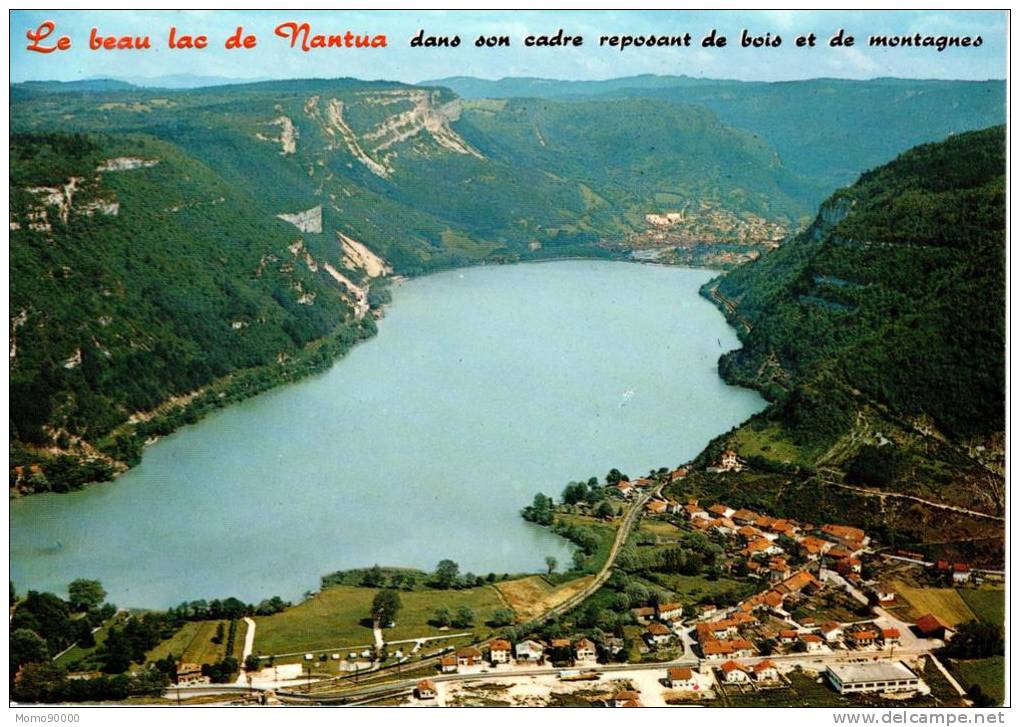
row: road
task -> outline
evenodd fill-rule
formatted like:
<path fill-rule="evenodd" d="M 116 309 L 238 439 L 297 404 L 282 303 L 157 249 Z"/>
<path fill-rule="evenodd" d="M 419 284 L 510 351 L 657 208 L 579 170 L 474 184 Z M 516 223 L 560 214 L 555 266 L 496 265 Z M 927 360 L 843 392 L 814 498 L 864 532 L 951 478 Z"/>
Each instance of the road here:
<path fill-rule="evenodd" d="M 290 703 L 351 703 L 373 698 L 410 692 L 421 678 L 417 677 L 412 679 L 392 680 L 350 689 L 350 681 L 345 678 L 321 681 L 313 686 L 313 690 L 299 692 L 282 689 L 277 691 L 277 696 Z M 589 585 L 562 603 L 546 612 L 539 620 L 562 614 L 574 608 L 597 591 L 609 578 L 618 555 L 648 501 L 662 492 L 663 483 L 636 498 L 624 514 L 605 562 Z M 886 652 L 823 652 L 811 654 L 802 653 L 767 657 L 776 663 L 798 664 L 816 669 L 829 664 L 849 661 L 907 657 L 927 654 L 931 648 L 914 640 L 902 647 L 895 647 Z M 506 678 L 559 674 L 560 668 L 544 667 L 534 669 L 490 670 L 469 674 L 439 674 L 429 677 L 436 682 L 465 682 Z M 602 673 L 642 670 L 665 670 L 674 666 L 700 667 L 701 663 L 722 664 L 721 660 L 700 660 L 688 647 L 683 657 L 672 661 L 652 663 L 600 665 L 596 667 Z M 182 696 L 215 693 L 216 688 L 228 693 L 239 689 L 218 685 L 192 687 L 181 691 Z M 879 608 L 876 620 L 884 626 L 897 626 L 909 633 L 909 627 Z M 413 668 L 417 670 L 438 661 L 437 656 L 414 663 Z M 374 678 L 393 675 L 390 671 L 379 670 L 375 673 Z M 743 660 L 748 663 L 756 662 L 760 659 Z"/>
<path fill-rule="evenodd" d="M 565 613 L 576 607 L 598 590 L 609 578 L 620 550 L 626 543 L 630 530 L 643 511 L 645 505 L 652 497 L 660 494 L 665 483 L 660 483 L 658 486 L 637 497 L 628 511 L 624 514 L 605 562 L 590 584 L 559 605 L 551 609 L 536 620 L 545 620 L 551 617 Z"/>
<path fill-rule="evenodd" d="M 646 503 L 654 496 L 660 494 L 665 482 L 636 497 L 622 517 L 605 562 L 589 584 L 560 604 L 550 609 L 535 619 L 536 623 L 567 612 L 576 607 L 596 592 L 608 579 L 620 550 L 625 544 L 632 528 L 640 516 Z M 328 698 L 329 691 L 345 687 L 350 684 L 350 674 L 331 679 L 319 681 L 309 687 L 306 694 L 289 693 L 291 697 L 320 699 Z M 377 669 L 370 675 L 360 675 L 362 680 L 376 680 L 392 675 L 392 668 Z M 406 666 L 410 668 L 419 669 L 438 663 L 439 656 L 434 656 Z M 478 646 L 484 646 L 485 642 L 480 642 Z"/>
<path fill-rule="evenodd" d="M 752 665 L 767 659 L 780 664 L 793 666 L 798 665 L 818 671 L 831 664 L 882 660 L 890 658 L 897 659 L 928 655 L 930 649 L 926 646 L 922 648 L 896 648 L 881 652 L 822 652 L 811 654 L 802 653 L 742 659 L 742 663 Z M 324 694 L 311 695 L 279 690 L 276 695 L 296 703 L 350 703 L 410 692 L 419 682 L 419 678 L 395 681 L 349 690 L 342 694 Z M 469 674 L 455 674 L 437 675 L 429 677 L 434 682 L 456 683 L 559 674 L 563 669 L 544 667 L 531 669 L 491 670 Z M 652 663 L 597 665 L 592 668 L 603 674 L 652 670 L 664 672 L 673 666 L 684 666 L 697 669 L 702 663 L 720 667 L 726 659 L 702 660 L 688 653 L 685 657 L 672 661 Z"/>
<path fill-rule="evenodd" d="M 857 492 L 866 496 L 912 500 L 933 508 L 956 512 L 973 517 L 1005 522 L 1004 517 L 972 510 L 961 507 L 929 500 L 913 495 L 901 493 L 884 491 L 851 485 L 823 479 L 824 484 Z"/>

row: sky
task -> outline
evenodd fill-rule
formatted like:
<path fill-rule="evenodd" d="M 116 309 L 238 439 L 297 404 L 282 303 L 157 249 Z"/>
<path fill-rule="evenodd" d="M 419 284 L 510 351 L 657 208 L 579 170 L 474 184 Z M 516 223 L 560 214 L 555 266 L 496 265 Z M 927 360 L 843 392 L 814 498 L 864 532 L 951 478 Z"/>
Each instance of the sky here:
<path fill-rule="evenodd" d="M 27 11 L 11 12 L 11 81 L 157 77 L 178 73 L 236 79 L 269 78 L 349 77 L 416 82 L 457 75 L 494 79 L 509 76 L 531 76 L 572 80 L 597 80 L 645 73 L 769 81 L 819 77 L 864 78 L 881 77 L 975 79 L 1006 77 L 1006 14 L 1002 11 L 468 11 L 457 10 L 271 11 Z M 312 33 L 386 34 L 388 47 L 372 49 L 327 48 L 303 52 L 273 33 L 278 24 L 290 21 L 311 23 Z M 867 36 L 875 34 L 983 37 L 981 47 L 880 49 L 867 47 Z M 615 48 L 598 46 L 601 35 L 681 35 L 688 32 L 693 36 L 690 48 Z M 152 50 L 89 50 L 89 33 L 94 26 L 101 35 L 150 35 Z M 71 38 L 71 49 L 44 54 L 27 50 L 26 32 L 50 19 L 57 28 L 43 44 L 50 46 L 63 34 Z M 554 34 L 561 27 L 566 34 L 584 36 L 582 47 L 525 48 L 525 35 Z M 174 24 L 181 33 L 208 34 L 209 47 L 203 50 L 168 50 L 167 33 Z M 421 28 L 429 35 L 460 36 L 459 48 L 410 48 L 409 41 Z M 783 39 L 779 48 L 741 48 L 739 38 L 743 28 L 754 34 L 776 33 Z M 239 25 L 258 38 L 253 50 L 225 50 L 222 43 Z M 481 35 L 510 35 L 510 48 L 476 48 L 474 39 Z M 859 39 L 853 48 L 830 48 L 827 40 L 840 28 Z M 702 48 L 699 40 L 713 28 L 730 39 L 726 48 Z M 795 48 L 795 36 L 813 33 L 819 38 L 815 48 Z"/>

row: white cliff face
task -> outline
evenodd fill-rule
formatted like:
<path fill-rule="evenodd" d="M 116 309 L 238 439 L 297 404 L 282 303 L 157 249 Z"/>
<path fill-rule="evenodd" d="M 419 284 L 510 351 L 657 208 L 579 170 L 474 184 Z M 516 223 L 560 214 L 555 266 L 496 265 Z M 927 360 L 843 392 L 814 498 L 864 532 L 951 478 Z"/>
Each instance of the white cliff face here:
<path fill-rule="evenodd" d="M 359 135 L 346 119 L 344 102 L 332 97 L 322 105 L 319 95 L 310 97 L 304 105 L 304 112 L 319 124 L 324 134 L 331 142 L 330 148 L 344 148 L 362 164 L 379 177 L 389 178 L 393 171 L 391 162 L 396 153 L 395 146 L 427 133 L 438 146 L 455 153 L 484 158 L 480 153 L 450 127 L 450 123 L 456 121 L 460 114 L 460 101 L 439 104 L 439 92 L 414 89 L 396 89 L 361 93 L 361 100 L 368 104 L 383 106 L 399 104 L 411 107 L 387 117 L 382 121 Z"/>
<path fill-rule="evenodd" d="M 392 267 L 383 259 L 376 255 L 363 244 L 337 231 L 337 236 L 340 242 L 344 266 L 351 269 L 359 269 L 364 270 L 366 275 L 373 278 L 383 276 L 392 273 Z"/>
<path fill-rule="evenodd" d="M 282 213 L 277 215 L 277 217 L 297 227 L 301 232 L 318 234 L 322 232 L 322 206 L 319 205 L 310 209 L 294 213 Z"/>
<path fill-rule="evenodd" d="M 280 131 L 278 136 L 271 136 L 257 132 L 256 137 L 261 140 L 279 143 L 281 146 L 281 155 L 295 154 L 297 149 L 298 131 L 293 122 L 289 117 L 282 115 L 270 121 L 267 125 L 279 127 Z"/>
<path fill-rule="evenodd" d="M 450 128 L 449 124 L 459 119 L 460 111 L 459 100 L 438 106 L 439 91 L 398 90 L 387 92 L 398 100 L 409 101 L 413 105 L 410 109 L 390 117 L 363 136 L 364 141 L 372 143 L 372 150 L 377 153 L 425 132 L 431 135 L 435 142 L 445 148 L 456 153 L 483 158 L 481 154 Z"/>
<path fill-rule="evenodd" d="M 157 159 L 146 159 L 134 157 L 117 157 L 105 161 L 97 167 L 97 172 L 112 172 L 125 171 L 156 166 L 160 161 Z"/>
<path fill-rule="evenodd" d="M 50 187 L 30 187 L 25 190 L 38 198 L 38 204 L 26 212 L 24 221 L 30 230 L 47 232 L 51 231 L 50 211 L 55 207 L 57 216 L 63 224 L 67 224 L 72 213 L 91 217 L 97 213 L 112 216 L 119 215 L 119 205 L 117 201 L 98 197 L 76 205 L 74 201 L 76 195 L 82 190 L 93 195 L 97 186 L 98 178 L 89 182 L 83 177 L 70 177 L 65 185 Z M 10 222 L 10 230 L 22 229 L 22 220 L 12 218 Z"/>
<path fill-rule="evenodd" d="M 392 170 L 381 164 L 366 153 L 360 143 L 357 135 L 344 118 L 344 103 L 334 97 L 325 104 L 324 110 L 320 110 L 318 96 L 310 97 L 304 107 L 305 111 L 310 117 L 319 122 L 324 134 L 331 140 L 329 148 L 334 149 L 343 146 L 360 162 L 366 166 L 373 173 L 380 177 L 387 178 Z"/>

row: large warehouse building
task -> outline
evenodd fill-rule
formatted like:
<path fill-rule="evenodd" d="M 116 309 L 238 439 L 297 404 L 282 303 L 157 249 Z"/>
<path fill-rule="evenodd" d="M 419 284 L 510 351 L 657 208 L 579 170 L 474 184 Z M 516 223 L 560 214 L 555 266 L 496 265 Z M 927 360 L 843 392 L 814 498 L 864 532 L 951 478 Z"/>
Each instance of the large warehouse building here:
<path fill-rule="evenodd" d="M 885 661 L 859 664 L 832 665 L 828 667 L 827 676 L 834 687 L 840 694 L 872 692 L 916 691 L 920 689 L 922 683 L 918 675 L 900 661 L 891 662 Z"/>

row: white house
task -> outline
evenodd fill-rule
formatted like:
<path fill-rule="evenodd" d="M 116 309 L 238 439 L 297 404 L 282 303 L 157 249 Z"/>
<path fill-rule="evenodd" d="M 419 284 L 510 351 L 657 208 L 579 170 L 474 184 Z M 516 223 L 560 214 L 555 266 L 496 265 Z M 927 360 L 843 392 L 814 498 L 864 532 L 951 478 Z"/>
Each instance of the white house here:
<path fill-rule="evenodd" d="M 800 640 L 805 643 L 807 652 L 815 652 L 823 649 L 825 642 L 821 636 L 814 634 L 805 634 L 800 636 Z"/>
<path fill-rule="evenodd" d="M 516 659 L 520 661 L 539 661 L 543 659 L 544 655 L 544 647 L 541 643 L 531 640 L 527 640 L 517 643 L 514 647 L 514 654 Z"/>
<path fill-rule="evenodd" d="M 512 648 L 510 642 L 505 639 L 494 639 L 490 644 L 489 650 L 490 656 L 490 661 L 494 664 L 507 663 L 510 661 Z"/>
<path fill-rule="evenodd" d="M 666 684 L 670 689 L 689 690 L 694 689 L 697 685 L 697 681 L 691 668 L 685 667 L 671 667 L 667 672 Z"/>
<path fill-rule="evenodd" d="M 658 604 L 657 612 L 658 618 L 662 621 L 673 621 L 678 620 L 682 617 L 683 611 L 682 605 L 676 602 Z"/>
<path fill-rule="evenodd" d="M 575 643 L 575 653 L 577 661 L 595 661 L 597 657 L 597 652 L 595 643 L 587 638 L 582 638 Z"/>
<path fill-rule="evenodd" d="M 756 681 L 769 682 L 779 681 L 779 672 L 775 663 L 770 660 L 765 660 L 753 666 L 752 671 Z"/>
<path fill-rule="evenodd" d="M 738 662 L 731 660 L 722 665 L 721 670 L 723 676 L 723 680 L 728 683 L 744 683 L 749 681 L 749 676 L 745 666 Z"/>
<path fill-rule="evenodd" d="M 644 636 L 649 645 L 662 645 L 668 643 L 674 635 L 669 628 L 662 624 L 657 622 L 652 622 L 648 627 Z"/>

